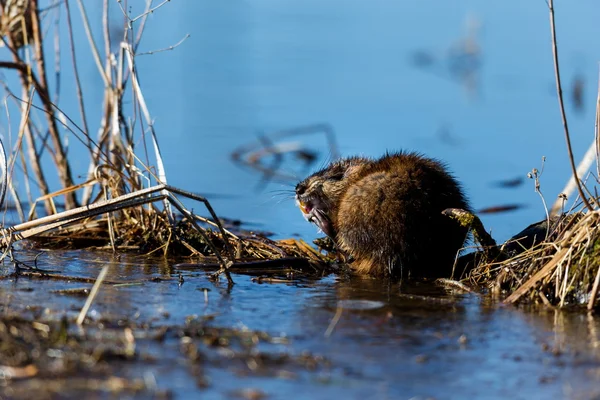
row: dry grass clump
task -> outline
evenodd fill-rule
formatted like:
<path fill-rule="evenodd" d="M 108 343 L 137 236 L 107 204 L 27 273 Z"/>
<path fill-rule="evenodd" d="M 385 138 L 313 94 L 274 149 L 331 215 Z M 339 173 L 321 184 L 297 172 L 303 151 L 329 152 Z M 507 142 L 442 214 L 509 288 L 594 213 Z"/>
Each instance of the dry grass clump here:
<path fill-rule="evenodd" d="M 600 278 L 600 209 L 589 212 L 577 212 L 551 221 L 548 237 L 545 239 L 546 221 L 534 225 L 524 231 L 525 235 L 518 235 L 502 247 L 500 260 L 481 264 L 470 273 L 469 280 L 473 283 L 488 287 L 495 293 L 508 295 L 504 301 L 508 303 L 515 303 L 519 301 L 528 301 L 551 306 L 586 305 L 589 310 L 599 305 L 597 300 Z M 526 245 L 534 245 L 530 249 Z"/>

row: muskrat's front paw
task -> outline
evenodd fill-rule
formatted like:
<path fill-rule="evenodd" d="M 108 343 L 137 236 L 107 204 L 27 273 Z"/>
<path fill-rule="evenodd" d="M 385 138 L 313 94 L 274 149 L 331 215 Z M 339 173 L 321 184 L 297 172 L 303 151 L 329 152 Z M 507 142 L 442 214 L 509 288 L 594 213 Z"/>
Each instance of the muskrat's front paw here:
<path fill-rule="evenodd" d="M 318 247 L 319 251 L 326 251 L 329 253 L 335 253 L 337 250 L 336 245 L 332 238 L 328 237 L 330 236 L 325 236 L 325 237 L 314 239 L 313 243 Z"/>

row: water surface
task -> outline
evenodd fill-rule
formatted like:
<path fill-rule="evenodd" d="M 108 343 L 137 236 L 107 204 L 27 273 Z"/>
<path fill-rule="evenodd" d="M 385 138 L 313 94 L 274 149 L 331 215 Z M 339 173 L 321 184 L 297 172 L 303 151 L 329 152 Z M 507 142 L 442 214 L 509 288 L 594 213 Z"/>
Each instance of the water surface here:
<path fill-rule="evenodd" d="M 475 208 L 517 203 L 526 206 L 512 213 L 483 216 L 484 224 L 501 241 L 545 214 L 531 181 L 511 189 L 499 188 L 496 182 L 523 177 L 546 156 L 541 190 L 549 203 L 560 193 L 569 173 L 555 90 L 547 12 L 545 1 L 484 2 L 315 0 L 210 1 L 180 0 L 170 2 L 152 15 L 140 51 L 160 49 L 176 43 L 188 33 L 192 36 L 175 50 L 138 57 L 138 71 L 159 137 L 170 184 L 207 195 L 219 215 L 238 219 L 283 238 L 295 234 L 309 240 L 316 236 L 314 227 L 306 223 L 290 201 L 275 196 L 276 191 L 293 189 L 294 181 L 261 184 L 261 175 L 235 165 L 229 156 L 240 145 L 254 141 L 258 134 L 314 123 L 329 123 L 336 131 L 341 154 L 378 157 L 387 150 L 412 149 L 445 160 L 463 184 Z M 198 380 L 198 366 L 181 351 L 181 338 L 171 333 L 163 342 L 138 338 L 138 353 L 154 355 L 154 361 L 135 360 L 110 364 L 117 375 L 155 380 L 158 388 L 171 391 L 177 398 L 249 397 L 253 388 L 269 398 L 524 398 L 598 398 L 600 325 L 593 315 L 527 310 L 502 306 L 476 294 L 450 294 L 436 287 L 402 287 L 386 282 L 330 276 L 284 284 L 257 284 L 247 275 L 234 275 L 235 287 L 209 281 L 205 271 L 173 269 L 173 262 L 85 252 L 47 252 L 40 260 L 40 266 L 68 275 L 95 277 L 104 264 L 111 263 L 109 279 L 130 284 L 103 287 L 89 314 L 90 319 L 121 318 L 148 323 L 152 328 L 184 326 L 187 316 L 210 317 L 210 326 L 265 331 L 282 343 L 257 343 L 253 351 L 289 357 L 275 366 L 267 362 L 262 368 L 232 356 L 225 348 L 202 348 L 209 360 L 201 364 L 203 381 Z M 598 70 L 599 4 L 591 0 L 573 3 L 557 2 L 557 21 L 565 94 L 577 78 L 583 82 L 583 109 L 566 97 L 576 158 L 581 156 L 592 141 Z M 48 309 L 48 318 L 77 315 L 85 298 L 55 293 L 54 289 L 90 287 L 83 283 L 19 278 L 0 280 L 0 301 L 5 312 L 16 311 L 26 314 Z M 81 57 L 87 108 L 98 120 L 103 87 L 90 57 Z M 450 57 L 468 36 L 474 39 L 481 52 L 466 65 L 473 68 L 474 85 L 469 89 Z M 319 155 L 313 169 L 328 161 L 328 150 L 319 136 L 297 139 Z M 81 182 L 88 165 L 73 138 L 69 149 Z M 60 105 L 69 115 L 78 115 L 74 96 L 62 95 Z M 291 162 L 282 166 L 300 177 L 310 172 Z M 318 361 L 313 368 L 298 360 L 307 352 Z M 62 93 L 74 93 L 66 67 Z M 85 35 L 76 35 L 78 49 L 87 49 Z M 90 7 L 92 21 L 101 10 Z"/>
<path fill-rule="evenodd" d="M 249 276 L 234 274 L 235 286 L 209 281 L 207 272 L 195 270 L 177 270 L 164 261 L 125 256 L 116 263 L 112 255 L 77 251 L 53 251 L 38 258 L 40 268 L 60 268 L 65 275 L 94 277 L 105 263 L 112 265 L 107 280 L 129 284 L 104 286 L 89 313 L 90 327 L 95 320 L 137 321 L 136 360 L 110 362 L 112 371 L 120 376 L 155 380 L 158 388 L 169 391 L 178 398 L 237 396 L 250 390 L 258 391 L 269 398 L 326 398 L 341 396 L 351 398 L 426 398 L 449 399 L 476 398 L 592 398 L 598 395 L 600 359 L 600 323 L 593 315 L 573 314 L 550 310 L 532 311 L 503 306 L 476 294 L 451 294 L 438 287 L 416 284 L 403 286 L 371 279 L 345 279 L 331 275 L 318 280 L 300 280 L 285 284 L 257 284 Z M 86 298 L 54 293 L 55 289 L 90 287 L 87 283 L 22 278 L 0 280 L 0 290 L 4 313 L 20 310 L 25 317 L 31 306 L 40 307 L 45 319 L 77 314 Z M 226 347 L 198 344 L 204 358 L 195 362 L 190 361 L 181 347 L 181 339 L 169 333 L 163 341 L 149 340 L 141 326 L 151 329 L 182 326 L 191 318 L 208 318 L 207 326 L 265 332 L 278 339 L 272 342 L 259 340 L 236 356 Z M 258 366 L 247 360 L 253 353 L 262 361 Z M 6 394 L 32 381 L 18 381 Z M 198 383 L 198 367 L 202 372 L 202 385 Z M 311 363 L 300 362 L 310 355 Z M 180 285 L 179 272 L 185 280 Z"/>

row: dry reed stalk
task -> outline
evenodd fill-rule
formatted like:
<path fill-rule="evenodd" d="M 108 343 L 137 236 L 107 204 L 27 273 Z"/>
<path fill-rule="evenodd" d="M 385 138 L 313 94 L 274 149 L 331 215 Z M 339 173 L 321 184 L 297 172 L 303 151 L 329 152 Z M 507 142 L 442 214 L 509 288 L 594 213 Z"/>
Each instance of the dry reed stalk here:
<path fill-rule="evenodd" d="M 69 45 L 73 71 L 75 82 L 75 86 L 81 120 L 82 126 L 84 132 L 90 132 L 85 109 L 83 93 L 79 74 L 75 48 L 74 43 L 74 39 L 69 2 L 65 2 L 66 19 L 68 31 Z M 90 136 L 86 134 L 88 150 L 93 154 L 93 147 Z"/>
<path fill-rule="evenodd" d="M 155 151 L 156 166 L 158 171 L 157 182 L 167 185 L 167 179 L 165 169 L 153 124 L 148 108 L 137 78 L 135 71 L 133 57 L 132 58 L 133 48 L 129 45 L 122 42 L 122 49 L 127 58 L 129 70 L 131 77 L 133 89 L 137 100 L 140 106 L 143 115 L 149 127 L 153 146 Z M 174 217 L 168 202 L 165 200 L 165 210 L 170 220 L 173 221 Z"/>
<path fill-rule="evenodd" d="M 158 185 L 153 187 L 124 195 L 115 198 L 85 206 L 40 218 L 0 230 L 5 232 L 14 234 L 17 240 L 23 239 L 67 224 L 81 219 L 123 209 L 164 199 L 172 193 L 180 194 L 195 200 L 203 202 L 208 205 L 208 209 L 222 233 L 223 237 L 226 237 L 226 233 L 213 209 L 204 198 L 189 193 L 166 185 Z M 173 204 L 184 214 L 191 216 L 188 211 L 178 204 L 176 198 L 168 197 L 173 199 Z M 150 196 L 158 192 L 162 193 L 157 196 Z M 234 253 L 230 247 L 230 256 Z M 166 189 L 167 195 L 162 194 Z"/>
<path fill-rule="evenodd" d="M 52 141 L 54 153 L 52 155 L 53 160 L 57 168 L 59 179 L 64 188 L 74 185 L 74 181 L 72 177 L 71 168 L 67 158 L 56 121 L 55 111 L 50 99 L 44 52 L 42 46 L 42 39 L 41 24 L 39 18 L 38 0 L 30 0 L 30 4 L 33 36 L 33 43 L 40 87 L 36 88 L 41 101 L 44 105 L 47 122 L 51 141 Z M 74 194 L 67 194 L 65 197 L 66 208 L 72 208 L 77 207 L 78 203 Z M 19 61 L 19 57 L 15 57 L 15 61 Z M 28 84 L 23 87 L 30 85 Z"/>
<path fill-rule="evenodd" d="M 555 267 L 561 262 L 568 253 L 568 249 L 563 248 L 553 257 L 551 261 L 547 263 L 544 267 L 537 272 L 527 281 L 516 290 L 508 297 L 503 301 L 506 303 L 514 303 L 520 299 L 520 297 L 526 293 L 532 288 L 541 280 L 553 272 Z"/>
<path fill-rule="evenodd" d="M 576 177 L 575 182 L 576 182 L 579 195 L 588 210 L 592 211 L 593 209 L 583 191 L 580 180 L 577 174 L 571 143 L 570 136 L 566 114 L 564 106 L 562 87 L 560 73 L 558 55 L 558 49 L 556 37 L 555 21 L 553 0 L 548 0 L 548 5 L 549 11 L 552 42 L 552 49 L 555 74 L 555 78 L 560 110 L 564 131 L 568 154 L 571 168 L 573 176 Z"/>
<path fill-rule="evenodd" d="M 338 301 L 338 305 L 336 308 L 336 312 L 330 322 L 328 326 L 328 327 L 324 333 L 324 338 L 329 338 L 333 332 L 339 321 L 342 315 L 343 311 L 342 303 Z"/>
<path fill-rule="evenodd" d="M 592 290 L 590 294 L 589 300 L 587 306 L 587 310 L 592 310 L 594 307 L 598 292 L 598 291 L 600 284 L 600 269 L 599 267 L 594 281 L 594 282 Z"/>
<path fill-rule="evenodd" d="M 76 321 L 77 325 L 82 325 L 84 321 L 88 311 L 92 304 L 99 291 L 99 289 L 105 278 L 109 270 L 110 264 L 106 264 L 102 269 L 97 278 L 87 298 L 85 303 L 80 312 Z"/>
<path fill-rule="evenodd" d="M 121 7 L 125 18 L 123 40 L 116 46 L 111 45 L 108 0 L 103 1 L 102 24 L 104 55 L 98 51 L 101 47 L 93 36 L 85 2 L 77 0 L 80 16 L 99 77 L 104 85 L 103 113 L 95 140 L 90 137 L 90 128 L 84 105 L 84 93 L 79 77 L 78 55 L 73 45 L 75 32 L 69 3 L 65 5 L 71 65 L 76 80 L 74 91 L 82 128 L 50 99 L 48 75 L 42 39 L 37 1 L 30 1 L 32 22 L 31 39 L 20 57 L 15 46 L 10 46 L 14 61 L 0 61 L 0 67 L 16 70 L 20 77 L 23 94 L 20 105 L 21 123 L 17 151 L 11 157 L 12 165 L 20 164 L 20 168 L 25 171 L 25 187 L 41 186 L 40 196 L 28 190 L 33 218 L 38 200 L 45 203 L 47 216 L 0 230 L 2 247 L 9 252 L 14 241 L 41 235 L 53 229 L 61 229 L 72 236 L 75 231 L 83 237 L 83 231 L 97 238 L 101 229 L 106 230 L 113 252 L 117 247 L 116 240 L 130 237 L 138 243 L 151 239 L 155 248 L 166 254 L 175 243 L 199 257 L 211 254 L 231 283 L 228 266 L 239 258 L 273 259 L 284 260 L 300 256 L 312 263 L 324 263 L 324 257 L 305 243 L 283 243 L 237 236 L 226 230 L 207 199 L 166 185 L 167 177 L 153 121 L 141 87 L 139 73 L 135 65 L 138 47 L 149 15 L 168 3 L 164 1 L 155 6 L 146 0 L 143 13 L 133 18 Z M 70 168 L 60 136 L 59 128 L 69 132 L 89 150 L 88 178 L 76 186 L 72 181 Z M 42 148 L 55 164 L 62 187 L 51 192 L 41 168 L 41 154 L 35 148 Z M 308 133 L 322 128 L 335 158 L 339 153 L 329 126 L 316 126 L 277 133 L 276 138 Z M 211 218 L 192 215 L 176 197 L 183 196 L 203 203 Z M 65 197 L 67 211 L 58 213 L 53 200 L 59 195 Z M 133 103 L 131 116 L 123 107 L 126 92 Z M 175 49 L 188 37 L 167 48 L 143 53 L 148 54 Z M 29 116 L 32 111 L 44 113 L 41 123 Z M 84 207 L 76 207 L 77 195 L 81 188 Z M 56 42 L 54 47 L 58 66 L 61 52 Z M 41 133 L 47 131 L 50 139 L 47 145 Z M 214 226 L 217 232 L 203 228 L 199 224 Z M 10 191 L 17 200 L 18 195 L 9 181 Z M 23 138 L 27 143 L 28 157 L 24 154 Z M 175 208 L 180 217 L 178 221 L 171 208 Z M 147 140 L 151 141 L 152 151 L 148 151 Z M 33 171 L 36 177 L 30 178 L 27 171 Z M 189 232 L 181 232 L 183 224 Z M 144 152 L 135 151 L 136 145 Z M 195 247 L 200 243 L 204 250 Z"/>

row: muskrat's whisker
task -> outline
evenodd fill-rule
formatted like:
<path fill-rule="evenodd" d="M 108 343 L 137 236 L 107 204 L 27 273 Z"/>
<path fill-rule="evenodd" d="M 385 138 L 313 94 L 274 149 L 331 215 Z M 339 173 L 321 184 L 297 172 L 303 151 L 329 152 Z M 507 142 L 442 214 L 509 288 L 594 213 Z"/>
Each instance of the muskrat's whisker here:
<path fill-rule="evenodd" d="M 271 197 L 264 200 L 265 201 L 260 202 L 261 205 L 274 204 L 272 203 L 279 204 L 286 202 L 292 202 L 295 198 L 294 196 L 290 196 L 275 198 L 275 196 L 271 196 Z"/>
<path fill-rule="evenodd" d="M 291 197 L 286 197 L 278 199 L 278 202 L 277 200 L 276 204 L 280 204 L 287 201 L 293 201 L 295 199 L 292 195 Z"/>
<path fill-rule="evenodd" d="M 294 190 L 286 189 L 281 189 L 279 190 L 272 190 L 268 191 L 268 193 L 281 194 L 295 194 L 295 192 Z"/>
<path fill-rule="evenodd" d="M 280 197 L 288 197 L 293 198 L 296 196 L 292 193 L 288 192 L 284 192 L 280 193 L 275 193 L 271 195 L 271 198 Z"/>

